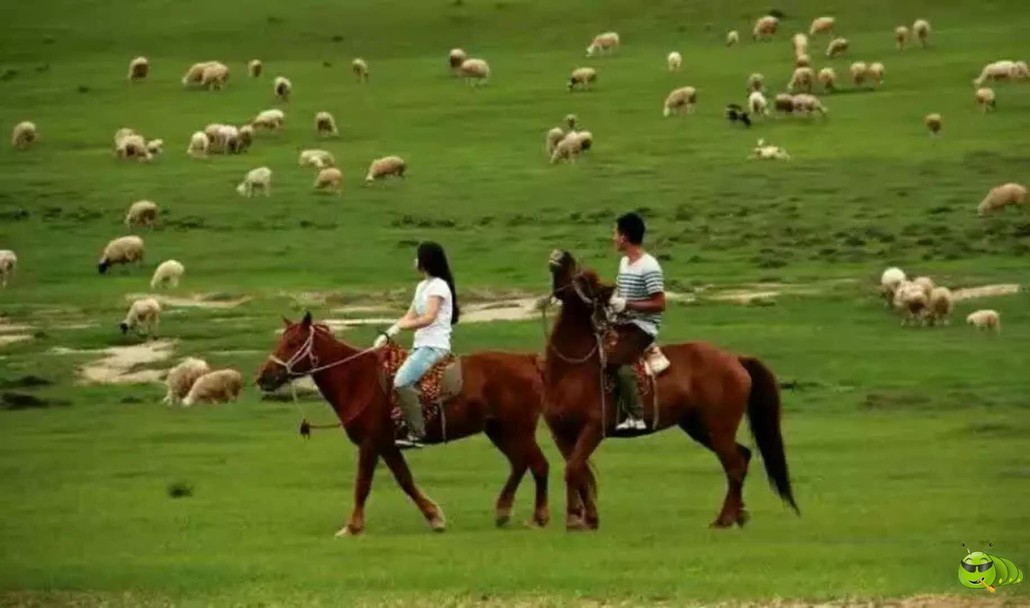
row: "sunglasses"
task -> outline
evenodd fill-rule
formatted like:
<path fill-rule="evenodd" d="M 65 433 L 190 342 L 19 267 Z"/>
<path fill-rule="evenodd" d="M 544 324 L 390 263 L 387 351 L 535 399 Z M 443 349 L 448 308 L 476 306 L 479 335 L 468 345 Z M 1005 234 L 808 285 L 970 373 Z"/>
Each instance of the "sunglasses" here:
<path fill-rule="evenodd" d="M 968 572 L 973 573 L 978 572 L 985 572 L 993 566 L 993 562 L 987 562 L 982 564 L 976 565 L 970 564 L 963 561 L 960 564 L 962 568 Z"/>

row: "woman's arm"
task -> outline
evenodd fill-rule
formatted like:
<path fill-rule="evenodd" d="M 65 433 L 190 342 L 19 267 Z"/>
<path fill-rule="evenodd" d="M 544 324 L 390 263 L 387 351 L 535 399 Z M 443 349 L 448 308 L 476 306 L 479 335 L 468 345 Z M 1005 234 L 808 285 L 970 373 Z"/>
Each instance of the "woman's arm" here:
<path fill-rule="evenodd" d="M 417 330 L 429 326 L 435 321 L 439 314 L 443 300 L 442 296 L 430 296 L 427 298 L 425 314 L 420 315 L 416 315 L 413 309 L 397 323 L 398 329 L 408 329 Z"/>

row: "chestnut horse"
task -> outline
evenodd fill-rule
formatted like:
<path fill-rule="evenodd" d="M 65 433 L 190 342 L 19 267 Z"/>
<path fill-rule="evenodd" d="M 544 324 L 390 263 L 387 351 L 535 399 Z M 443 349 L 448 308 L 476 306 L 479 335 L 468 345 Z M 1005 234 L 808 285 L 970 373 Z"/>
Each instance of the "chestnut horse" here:
<path fill-rule="evenodd" d="M 337 536 L 356 535 L 365 529 L 364 506 L 370 492 L 374 470 L 380 456 L 385 461 L 400 486 L 415 503 L 434 530 L 441 531 L 446 527 L 443 511 L 416 486 L 405 459 L 394 443 L 395 429 L 391 417 L 391 402 L 380 381 L 380 357 L 375 349 L 360 350 L 335 339 L 328 327 L 313 322 L 308 312 L 298 324 L 284 319 L 285 329 L 272 354 L 259 370 L 257 384 L 265 391 L 275 390 L 293 379 L 310 374 L 320 392 L 333 408 L 350 440 L 358 446 L 357 474 L 355 483 L 354 508 L 348 523 L 337 532 Z M 463 389 L 460 394 L 442 406 L 446 409 L 446 441 L 483 432 L 510 462 L 511 472 L 496 502 L 496 522 L 499 527 L 509 522 L 516 491 L 528 467 L 535 481 L 535 507 L 531 525 L 545 526 L 549 519 L 547 500 L 548 464 L 536 440 L 535 432 L 541 412 L 541 376 L 536 355 L 495 352 L 482 352 L 460 357 Z M 427 425 L 425 443 L 431 444 L 444 442 L 443 416 Z"/>
<path fill-rule="evenodd" d="M 780 398 L 777 382 L 771 371 L 757 359 L 731 354 L 701 341 L 660 346 L 671 365 L 657 377 L 657 401 L 644 400 L 645 420 L 653 433 L 677 425 L 692 438 L 716 454 L 724 468 L 729 485 L 725 500 L 713 527 L 743 526 L 749 518 L 742 499 L 743 485 L 752 451 L 736 442 L 736 432 L 745 413 L 771 483 L 780 497 L 800 515 L 792 493 L 780 427 Z M 581 270 L 573 256 L 564 250 L 551 253 L 552 295 L 563 304 L 548 340 L 544 371 L 545 419 L 566 462 L 567 529 L 597 529 L 599 520 L 596 503 L 596 482 L 589 459 L 604 437 L 613 433 L 619 415 L 612 392 L 603 390 L 604 340 L 609 326 L 607 304 L 616 287 L 602 284 L 593 270 Z"/>

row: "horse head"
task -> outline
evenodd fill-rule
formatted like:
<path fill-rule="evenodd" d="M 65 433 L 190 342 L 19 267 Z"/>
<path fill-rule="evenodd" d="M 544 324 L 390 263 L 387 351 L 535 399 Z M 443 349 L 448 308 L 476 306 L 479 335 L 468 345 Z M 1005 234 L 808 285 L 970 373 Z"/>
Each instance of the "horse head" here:
<path fill-rule="evenodd" d="M 311 312 L 307 312 L 299 323 L 294 323 L 283 317 L 284 330 L 272 352 L 259 370 L 256 382 L 263 391 L 273 391 L 294 379 L 306 375 L 318 366 L 319 359 L 316 353 L 316 343 L 327 337 L 332 337 L 327 326 L 313 323 Z"/>
<path fill-rule="evenodd" d="M 563 250 L 554 250 L 549 257 L 549 265 L 552 276 L 552 296 L 561 301 L 563 310 L 588 315 L 596 328 L 606 317 L 605 311 L 608 302 L 615 290 L 615 286 L 604 284 L 593 269 L 582 269 L 571 253 Z"/>

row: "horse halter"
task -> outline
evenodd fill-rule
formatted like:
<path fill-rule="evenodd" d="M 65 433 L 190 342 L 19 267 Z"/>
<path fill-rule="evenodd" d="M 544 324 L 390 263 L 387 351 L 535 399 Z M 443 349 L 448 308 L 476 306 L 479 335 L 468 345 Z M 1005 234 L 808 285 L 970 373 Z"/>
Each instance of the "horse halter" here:
<path fill-rule="evenodd" d="M 273 354 L 268 355 L 268 360 L 283 367 L 289 377 L 293 379 L 313 374 L 343 364 L 374 351 L 376 347 L 370 347 L 355 354 L 319 367 L 319 360 L 313 349 L 315 336 L 322 328 L 313 324 L 309 328 L 309 333 L 303 344 L 288 360 L 284 361 Z M 306 357 L 310 364 L 310 369 L 303 372 L 294 371 L 292 367 L 305 359 Z"/>
<path fill-rule="evenodd" d="M 550 345 L 551 351 L 564 361 L 571 364 L 579 364 L 587 362 L 595 353 L 600 353 L 602 368 L 605 357 L 602 345 L 602 338 L 606 332 L 608 320 L 605 312 L 605 320 L 598 320 L 597 315 L 599 310 L 604 313 L 604 305 L 597 298 L 586 294 L 580 285 L 578 280 L 585 275 L 577 263 L 568 284 L 552 290 L 552 296 L 557 297 L 558 294 L 571 288 L 584 305 L 590 309 L 590 321 L 595 339 L 595 346 L 582 358 L 570 358 L 561 353 L 554 345 Z M 560 268 L 561 253 L 556 251 L 551 254 L 550 264 L 553 269 Z"/>

